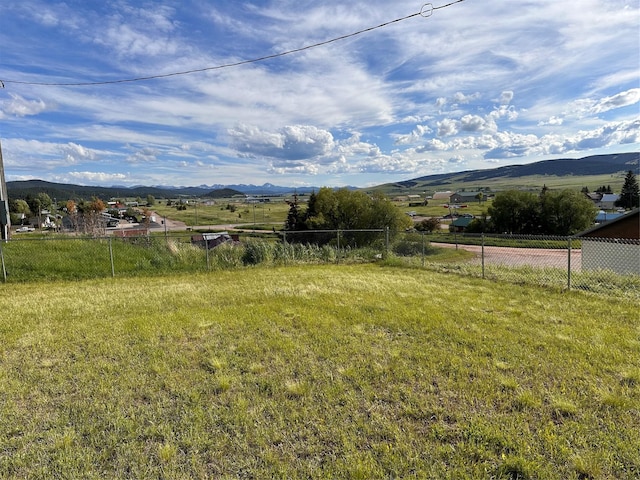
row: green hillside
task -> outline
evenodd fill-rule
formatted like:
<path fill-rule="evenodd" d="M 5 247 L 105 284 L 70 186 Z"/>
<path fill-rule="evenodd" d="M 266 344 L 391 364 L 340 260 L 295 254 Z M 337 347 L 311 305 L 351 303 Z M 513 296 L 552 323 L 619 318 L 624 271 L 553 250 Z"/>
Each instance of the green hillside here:
<path fill-rule="evenodd" d="M 640 152 L 596 156 L 577 159 L 550 160 L 524 165 L 514 165 L 485 170 L 476 170 L 427 176 L 405 181 L 381 185 L 370 190 L 381 190 L 389 196 L 430 193 L 437 191 L 479 190 L 488 188 L 492 190 L 517 189 L 539 190 L 545 185 L 551 188 L 572 188 L 579 189 L 586 186 L 592 191 L 603 185 L 611 186 L 614 191 L 619 191 L 623 183 L 626 172 L 630 170 L 637 171 Z"/>

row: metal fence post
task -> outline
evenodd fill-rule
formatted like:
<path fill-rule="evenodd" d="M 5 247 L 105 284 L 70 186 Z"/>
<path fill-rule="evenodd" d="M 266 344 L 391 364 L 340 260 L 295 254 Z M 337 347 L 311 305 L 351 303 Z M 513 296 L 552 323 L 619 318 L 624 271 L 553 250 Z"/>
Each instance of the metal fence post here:
<path fill-rule="evenodd" d="M 0 242 L 0 257 L 2 266 L 3 278 L 3 282 L 6 283 L 7 279 L 7 273 L 6 271 L 5 260 L 2 246 L 1 243 L 3 242 Z"/>
<path fill-rule="evenodd" d="M 207 271 L 210 271 L 210 267 L 209 248 L 209 243 L 207 239 L 205 237 L 205 241 L 206 259 Z"/>
<path fill-rule="evenodd" d="M 423 269 L 425 265 L 425 233 L 426 232 L 422 231 L 422 265 Z"/>
<path fill-rule="evenodd" d="M 112 277 L 115 277 L 115 272 L 114 261 L 112 243 L 112 237 L 109 237 L 108 241 L 110 258 L 111 270 Z"/>
<path fill-rule="evenodd" d="M 386 238 L 385 239 L 385 249 L 387 250 L 384 252 L 388 254 L 389 250 L 390 237 L 390 233 L 389 226 L 386 226 L 385 229 Z"/>
<path fill-rule="evenodd" d="M 568 265 L 567 272 L 567 289 L 571 291 L 571 258 L 572 242 L 572 238 L 570 235 L 568 238 L 568 252 L 567 259 L 568 257 L 567 267 Z"/>
<path fill-rule="evenodd" d="M 288 257 L 287 259 L 288 251 L 288 247 L 286 235 L 286 231 L 284 230 L 282 231 L 283 245 L 283 254 L 284 264 L 287 265 L 288 263 Z"/>
<path fill-rule="evenodd" d="M 482 278 L 485 279 L 485 248 L 484 250 L 485 244 L 485 237 L 483 232 L 481 235 L 481 254 L 482 274 Z"/>
<path fill-rule="evenodd" d="M 337 250 L 336 263 L 339 263 L 340 261 L 340 230 L 337 230 Z"/>

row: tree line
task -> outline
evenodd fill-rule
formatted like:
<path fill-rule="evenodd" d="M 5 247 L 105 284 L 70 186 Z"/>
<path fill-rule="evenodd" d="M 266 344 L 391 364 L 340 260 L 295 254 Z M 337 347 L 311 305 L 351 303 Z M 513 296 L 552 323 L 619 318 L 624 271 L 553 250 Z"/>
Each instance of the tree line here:
<path fill-rule="evenodd" d="M 597 206 L 583 193 L 567 189 L 556 191 L 549 190 L 545 185 L 539 194 L 514 190 L 505 191 L 497 195 L 485 214 L 471 223 L 466 231 L 479 233 L 540 234 L 566 236 L 575 234 L 588 228 L 594 223 L 597 213 Z M 640 202 L 640 193 L 637 180 L 633 171 L 628 171 L 619 198 L 615 203 L 616 207 L 628 209 L 637 208 Z M 608 191 L 604 186 L 601 191 Z"/>

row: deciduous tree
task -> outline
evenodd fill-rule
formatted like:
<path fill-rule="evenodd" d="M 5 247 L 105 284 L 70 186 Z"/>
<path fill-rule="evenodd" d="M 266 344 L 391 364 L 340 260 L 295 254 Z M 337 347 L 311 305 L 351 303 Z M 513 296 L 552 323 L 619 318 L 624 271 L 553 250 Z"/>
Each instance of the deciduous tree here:
<path fill-rule="evenodd" d="M 296 201 L 292 202 L 286 224 L 284 229 L 297 231 L 308 230 L 350 230 L 381 229 L 388 228 L 392 235 L 400 231 L 404 231 L 412 225 L 411 219 L 405 216 L 384 194 L 377 192 L 369 196 L 364 192 L 345 189 L 334 190 L 323 186 L 318 192 L 311 195 L 306 209 L 302 209 Z M 356 245 L 363 245 L 371 242 L 376 237 L 366 232 L 346 232 L 343 238 L 348 242 Z M 303 237 L 296 235 L 293 239 L 323 243 L 335 235 L 326 235 L 321 239 L 318 235 L 313 239 L 307 235 Z"/>
<path fill-rule="evenodd" d="M 576 191 L 566 189 L 561 191 L 548 191 L 545 195 L 540 198 L 540 211 L 541 229 L 543 233 L 551 235 L 559 235 L 563 236 L 572 235 L 587 228 L 594 223 L 597 211 L 594 203 L 581 193 Z"/>
<path fill-rule="evenodd" d="M 539 219 L 538 196 L 530 192 L 526 192 L 514 190 L 509 190 L 496 195 L 492 205 L 488 209 L 488 211 L 494 231 L 501 233 L 521 234 L 528 233 L 538 233 L 540 223 Z"/>

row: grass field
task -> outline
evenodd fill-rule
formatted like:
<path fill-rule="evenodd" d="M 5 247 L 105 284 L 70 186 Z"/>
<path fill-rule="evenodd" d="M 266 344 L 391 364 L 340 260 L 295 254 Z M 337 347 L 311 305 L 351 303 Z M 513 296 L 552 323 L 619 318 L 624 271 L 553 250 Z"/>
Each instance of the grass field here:
<path fill-rule="evenodd" d="M 279 230 L 284 224 L 290 206 L 282 200 L 266 203 L 254 204 L 244 203 L 236 199 L 222 199 L 211 205 L 207 205 L 200 201 L 197 206 L 193 203 L 186 206 L 186 210 L 177 210 L 175 206 L 168 206 L 163 202 L 157 202 L 152 208 L 160 216 L 183 222 L 190 226 L 207 225 L 242 224 L 275 224 Z"/>
<path fill-rule="evenodd" d="M 416 181 L 414 185 L 401 187 L 397 184 L 386 184 L 374 188 L 392 197 L 396 195 L 404 195 L 412 193 L 420 194 L 426 191 L 430 194 L 440 191 L 457 191 L 461 189 L 472 191 L 482 188 L 490 188 L 495 192 L 512 189 L 536 191 L 540 191 L 544 185 L 552 189 L 571 189 L 580 191 L 584 187 L 588 187 L 591 192 L 602 186 L 611 186 L 614 192 L 619 192 L 623 184 L 626 171 L 622 171 L 615 174 L 589 175 L 567 175 L 563 176 L 547 175 L 538 175 L 518 177 L 500 177 L 474 182 L 466 181 L 464 172 L 460 173 L 459 178 L 449 178 L 442 183 Z"/>
<path fill-rule="evenodd" d="M 245 269 L 163 277 L 5 284 L 0 290 L 0 478 L 445 478 L 564 479 L 637 478 L 640 473 L 640 327 L 636 302 L 573 292 L 563 293 L 418 270 L 375 265 L 249 268 Z"/>

